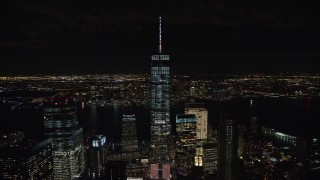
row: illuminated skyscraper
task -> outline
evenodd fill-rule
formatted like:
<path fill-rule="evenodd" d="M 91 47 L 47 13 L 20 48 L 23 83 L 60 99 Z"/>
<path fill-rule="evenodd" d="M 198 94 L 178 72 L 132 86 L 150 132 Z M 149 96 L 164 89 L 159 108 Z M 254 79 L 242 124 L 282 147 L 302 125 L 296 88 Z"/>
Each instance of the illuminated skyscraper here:
<path fill-rule="evenodd" d="M 34 179 L 53 180 L 53 173 L 52 150 L 52 140 L 53 139 L 49 138 L 42 141 L 39 141 L 27 139 L 17 140 L 19 141 L 8 142 L 1 144 L 0 149 L 0 179 Z"/>
<path fill-rule="evenodd" d="M 194 114 L 180 114 L 176 116 L 176 132 L 177 136 L 176 145 L 176 163 L 178 175 L 186 176 L 190 175 L 191 171 L 192 162 L 196 154 L 196 139 L 197 141 L 196 132 L 196 126 L 197 120 Z"/>
<path fill-rule="evenodd" d="M 217 171 L 218 153 L 218 145 L 216 141 L 212 141 L 210 142 L 206 142 L 203 144 L 204 158 L 204 170 L 207 175 L 216 175 Z"/>
<path fill-rule="evenodd" d="M 170 82 L 169 59 L 169 55 L 162 54 L 161 39 L 161 17 L 160 17 L 159 52 L 160 53 L 156 55 L 152 55 L 151 70 L 151 146 L 151 150 L 150 159 L 151 163 L 170 163 L 168 144 L 168 138 L 171 133 L 170 116 Z"/>
<path fill-rule="evenodd" d="M 50 100 L 45 106 L 43 110 L 44 116 L 45 136 L 53 138 L 53 159 L 54 179 L 72 179 L 76 178 L 80 176 L 84 169 L 84 158 L 83 135 L 83 129 L 78 127 L 77 116 L 77 112 L 75 107 L 71 105 L 70 100 L 62 98 L 63 99 L 58 99 Z"/>
<path fill-rule="evenodd" d="M 106 162 L 104 154 L 105 154 L 106 148 L 106 137 L 102 135 L 99 135 L 89 138 L 89 145 L 88 156 L 89 160 L 88 165 L 89 177 L 93 179 L 105 178 L 105 164 Z"/>
<path fill-rule="evenodd" d="M 237 161 L 237 141 L 236 128 L 235 120 L 231 118 L 229 114 L 221 114 L 219 133 L 218 156 L 218 179 L 221 180 L 231 180 L 236 179 L 237 175 L 236 173 Z"/>
<path fill-rule="evenodd" d="M 138 149 L 138 140 L 136 128 L 136 119 L 134 114 L 130 115 L 123 115 L 122 122 L 122 135 L 121 140 L 122 150 L 125 151 L 137 151 Z"/>
<path fill-rule="evenodd" d="M 185 105 L 185 114 L 195 114 L 197 119 L 197 139 L 206 139 L 208 131 L 207 133 L 208 123 L 207 125 L 208 117 L 208 112 L 206 108 L 204 108 L 204 104 L 202 103 L 189 103 Z"/>

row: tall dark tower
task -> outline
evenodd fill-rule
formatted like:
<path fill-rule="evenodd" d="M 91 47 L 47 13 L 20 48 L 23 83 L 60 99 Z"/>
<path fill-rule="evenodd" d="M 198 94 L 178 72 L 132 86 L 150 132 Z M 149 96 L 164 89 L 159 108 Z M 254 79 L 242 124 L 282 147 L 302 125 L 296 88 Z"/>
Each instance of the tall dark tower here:
<path fill-rule="evenodd" d="M 95 179 L 106 178 L 105 175 L 105 166 L 106 160 L 104 155 L 106 151 L 106 137 L 102 135 L 96 135 L 89 138 L 89 148 L 87 152 L 88 158 L 88 174 L 90 179 Z"/>
<path fill-rule="evenodd" d="M 251 117 L 250 122 L 250 134 L 252 135 L 256 135 L 258 131 L 258 127 L 257 123 L 258 119 L 259 118 L 255 117 L 254 113 L 253 109 L 254 111 L 254 104 L 253 106 L 254 101 L 252 100 L 250 100 L 250 119 Z"/>
<path fill-rule="evenodd" d="M 229 114 L 221 114 L 220 120 L 218 150 L 218 180 L 233 180 L 237 178 L 237 144 L 237 140 L 236 127 L 235 120 L 231 118 Z"/>
<path fill-rule="evenodd" d="M 164 55 L 162 51 L 161 28 L 161 16 L 159 19 L 159 54 L 155 55 L 152 55 L 151 60 L 151 123 L 151 145 L 150 160 L 151 164 L 167 164 L 170 162 L 168 145 L 169 137 L 171 133 L 170 116 L 170 80 L 169 55 Z M 165 173 L 160 171 L 162 170 L 159 170 L 159 173 Z"/>

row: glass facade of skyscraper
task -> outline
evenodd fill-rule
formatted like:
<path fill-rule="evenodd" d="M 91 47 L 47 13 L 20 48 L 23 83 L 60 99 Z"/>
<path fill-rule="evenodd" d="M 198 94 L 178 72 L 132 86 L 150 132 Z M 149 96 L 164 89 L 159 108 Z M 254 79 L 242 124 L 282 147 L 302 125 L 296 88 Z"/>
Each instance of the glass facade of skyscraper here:
<path fill-rule="evenodd" d="M 151 145 L 152 151 L 151 149 L 150 159 L 151 163 L 168 163 L 170 162 L 168 146 L 168 138 L 171 133 L 170 114 L 170 82 L 169 59 L 169 55 L 164 55 L 161 54 L 152 56 L 151 75 Z"/>
<path fill-rule="evenodd" d="M 63 102 L 54 102 L 46 104 L 43 110 L 44 112 L 44 116 L 45 136 L 53 138 L 53 159 L 54 175 L 54 179 L 72 179 L 76 178 L 80 176 L 84 169 L 84 158 L 83 135 L 83 129 L 78 127 L 78 125 L 76 113 L 77 113 L 76 108 L 68 104 L 67 99 Z"/>

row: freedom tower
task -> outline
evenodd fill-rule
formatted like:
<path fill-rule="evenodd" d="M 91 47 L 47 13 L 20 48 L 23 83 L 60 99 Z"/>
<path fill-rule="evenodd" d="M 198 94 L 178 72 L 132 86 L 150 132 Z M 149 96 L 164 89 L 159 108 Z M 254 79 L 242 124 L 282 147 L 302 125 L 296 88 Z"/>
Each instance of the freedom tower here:
<path fill-rule="evenodd" d="M 170 114 L 170 76 L 169 59 L 169 55 L 164 55 L 162 51 L 161 26 L 161 17 L 159 17 L 159 54 L 152 55 L 151 60 L 151 121 L 151 150 L 150 154 L 151 172 L 151 179 L 167 179 L 168 176 L 170 176 L 170 169 L 169 142 L 169 137 L 171 133 Z"/>

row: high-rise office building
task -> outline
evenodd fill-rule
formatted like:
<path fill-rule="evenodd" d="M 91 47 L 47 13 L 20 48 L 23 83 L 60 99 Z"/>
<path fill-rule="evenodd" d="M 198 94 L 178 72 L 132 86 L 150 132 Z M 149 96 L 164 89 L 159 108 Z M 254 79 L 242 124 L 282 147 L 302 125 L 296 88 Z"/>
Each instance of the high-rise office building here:
<path fill-rule="evenodd" d="M 237 178 L 237 174 L 236 170 L 237 166 L 237 135 L 236 131 L 237 127 L 235 121 L 230 115 L 231 114 L 221 114 L 220 125 L 219 129 L 218 160 L 218 179 L 221 180 L 232 180 Z"/>
<path fill-rule="evenodd" d="M 176 142 L 176 163 L 178 175 L 186 176 L 190 175 L 191 171 L 191 168 L 193 164 L 193 160 L 196 154 L 196 143 L 197 137 L 196 128 L 197 120 L 195 115 L 193 114 L 178 114 L 180 115 L 176 115 L 176 135 L 177 133 Z"/>
<path fill-rule="evenodd" d="M 206 142 L 203 144 L 204 158 L 204 170 L 206 174 L 210 176 L 211 175 L 215 175 L 217 174 L 218 158 L 218 145 L 216 140 L 210 142 Z"/>
<path fill-rule="evenodd" d="M 50 138 L 40 141 L 28 139 L 24 139 L 5 143 L 0 146 L 0 179 L 26 179 L 49 180 L 53 180 L 53 172 L 52 149 L 52 140 L 53 139 Z"/>
<path fill-rule="evenodd" d="M 94 179 L 105 178 L 105 167 L 106 159 L 105 161 L 106 142 L 106 137 L 102 135 L 97 135 L 89 138 L 89 142 L 88 159 L 88 170 L 89 178 Z"/>
<path fill-rule="evenodd" d="M 238 136 L 238 157 L 240 158 L 242 157 L 244 152 L 245 152 L 245 148 L 246 144 L 249 144 L 249 140 L 247 143 L 246 141 L 246 137 L 245 139 L 247 132 L 247 127 L 244 125 L 238 125 L 238 134 L 237 132 Z"/>
<path fill-rule="evenodd" d="M 197 142 L 196 148 L 196 152 L 194 158 L 193 167 L 192 165 L 191 175 L 192 179 L 203 179 L 204 175 L 203 163 L 204 157 L 202 142 L 200 141 L 201 142 Z"/>
<path fill-rule="evenodd" d="M 159 54 L 151 56 L 151 111 L 150 115 L 151 121 L 151 149 L 149 157 L 151 165 L 154 164 L 159 164 L 161 165 L 156 167 L 165 167 L 167 168 L 166 164 L 171 163 L 170 148 L 170 137 L 171 133 L 170 114 L 170 70 L 169 63 L 170 57 L 168 55 L 163 54 L 162 50 L 161 27 L 161 16 L 159 19 Z M 164 175 L 162 169 L 159 169 L 159 179 L 162 179 L 161 175 Z M 166 171 L 169 169 L 165 169 Z"/>
<path fill-rule="evenodd" d="M 72 104 L 71 100 L 67 98 L 56 98 L 54 99 L 50 99 L 45 105 L 43 109 L 45 132 L 45 136 L 53 138 L 53 157 L 54 179 L 73 179 L 79 177 L 83 173 L 84 167 L 84 158 L 83 135 L 83 129 L 78 127 L 77 117 L 77 113 L 76 109 Z"/>
<path fill-rule="evenodd" d="M 207 125 L 208 117 L 208 112 L 206 108 L 205 108 L 203 103 L 189 103 L 185 104 L 185 114 L 195 114 L 197 119 L 197 139 L 206 139 L 207 137 L 207 129 L 208 123 Z"/>
<path fill-rule="evenodd" d="M 122 150 L 125 151 L 137 151 L 138 149 L 138 140 L 136 126 L 136 119 L 134 114 L 130 115 L 123 115 L 122 122 L 122 135 L 121 140 Z"/>

